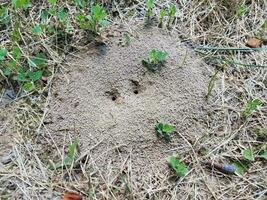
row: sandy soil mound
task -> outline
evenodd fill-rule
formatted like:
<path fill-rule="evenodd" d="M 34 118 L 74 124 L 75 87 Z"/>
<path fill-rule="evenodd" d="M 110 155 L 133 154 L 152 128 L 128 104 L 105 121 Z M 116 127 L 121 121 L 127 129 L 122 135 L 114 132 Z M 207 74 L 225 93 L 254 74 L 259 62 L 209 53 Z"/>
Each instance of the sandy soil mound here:
<path fill-rule="evenodd" d="M 208 68 L 192 51 L 182 46 L 177 38 L 156 30 L 141 30 L 136 38 L 131 41 L 130 45 L 124 47 L 119 45 L 119 37 L 111 39 L 106 46 L 98 46 L 95 54 L 84 53 L 78 56 L 82 58 L 73 60 L 66 80 L 64 75 L 55 88 L 57 95 L 50 111 L 52 123 L 49 129 L 55 132 L 75 126 L 76 132 L 79 133 L 82 152 L 92 148 L 90 152 L 90 158 L 98 169 L 102 172 L 102 176 L 106 183 L 112 184 L 118 173 L 125 170 L 131 172 L 131 178 L 136 180 L 137 187 L 146 187 L 149 183 L 156 184 L 155 177 L 168 173 L 165 158 L 175 153 L 183 152 L 181 135 L 191 141 L 204 131 L 203 123 L 205 115 L 205 94 L 207 90 L 209 78 Z M 147 57 L 150 49 L 166 50 L 169 54 L 166 65 L 159 73 L 150 73 L 140 62 Z M 155 134 L 154 127 L 157 121 L 169 123 L 173 125 L 176 131 L 170 143 L 158 140 Z"/>

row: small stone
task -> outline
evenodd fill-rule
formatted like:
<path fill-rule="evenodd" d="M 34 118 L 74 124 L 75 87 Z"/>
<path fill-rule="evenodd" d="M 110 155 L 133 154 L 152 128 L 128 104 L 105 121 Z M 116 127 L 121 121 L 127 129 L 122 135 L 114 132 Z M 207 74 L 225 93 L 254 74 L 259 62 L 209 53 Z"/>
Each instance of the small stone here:
<path fill-rule="evenodd" d="M 11 162 L 12 160 L 13 155 L 12 154 L 8 154 L 8 155 L 3 156 L 1 160 L 1 162 L 5 165 Z"/>
<path fill-rule="evenodd" d="M 263 43 L 262 40 L 255 38 L 249 38 L 246 44 L 246 46 L 253 48 L 257 48 L 261 47 L 262 43 Z"/>

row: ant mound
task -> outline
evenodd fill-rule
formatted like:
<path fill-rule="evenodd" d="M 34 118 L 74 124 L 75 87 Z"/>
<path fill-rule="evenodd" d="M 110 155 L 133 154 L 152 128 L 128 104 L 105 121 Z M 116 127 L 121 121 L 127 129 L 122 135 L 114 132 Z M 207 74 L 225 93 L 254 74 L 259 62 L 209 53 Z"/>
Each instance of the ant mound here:
<path fill-rule="evenodd" d="M 207 91 L 209 79 L 209 67 L 198 58 L 193 51 L 183 46 L 177 37 L 164 33 L 157 29 L 151 30 L 141 30 L 136 37 L 132 38 L 128 46 L 121 46 L 119 36 L 114 37 L 105 45 L 97 45 L 94 51 L 80 53 L 78 59 L 71 59 L 68 73 L 63 75 L 61 80 L 56 83 L 55 89 L 57 93 L 50 111 L 52 123 L 50 127 L 55 132 L 65 130 L 70 130 L 72 126 L 78 135 L 81 152 L 90 155 L 87 160 L 98 175 L 99 181 L 109 186 L 118 184 L 121 176 L 127 177 L 128 182 L 133 183 L 130 189 L 154 189 L 161 186 L 161 181 L 165 181 L 168 176 L 173 174 L 166 163 L 166 158 L 174 154 L 179 154 L 187 165 L 188 151 L 182 147 L 189 142 L 193 143 L 200 137 L 205 130 L 206 103 L 205 96 Z M 168 55 L 165 65 L 160 71 L 152 72 L 142 65 L 142 60 L 147 59 L 150 49 L 166 51 Z M 154 128 L 157 122 L 172 124 L 174 128 L 170 142 L 157 138 Z"/>

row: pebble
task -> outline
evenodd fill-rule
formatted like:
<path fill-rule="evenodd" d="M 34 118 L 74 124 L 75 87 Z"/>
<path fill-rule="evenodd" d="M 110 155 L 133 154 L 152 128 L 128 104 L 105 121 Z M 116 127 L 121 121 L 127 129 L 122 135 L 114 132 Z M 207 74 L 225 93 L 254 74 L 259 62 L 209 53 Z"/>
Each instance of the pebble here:
<path fill-rule="evenodd" d="M 12 160 L 13 154 L 7 154 L 9 155 L 4 155 L 1 160 L 2 164 L 7 165 L 5 164 L 9 164 Z"/>

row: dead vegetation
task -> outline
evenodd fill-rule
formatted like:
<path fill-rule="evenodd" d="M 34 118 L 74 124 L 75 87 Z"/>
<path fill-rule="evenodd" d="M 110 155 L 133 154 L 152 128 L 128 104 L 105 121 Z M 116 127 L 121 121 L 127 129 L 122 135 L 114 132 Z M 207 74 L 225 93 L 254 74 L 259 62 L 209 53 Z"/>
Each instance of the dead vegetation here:
<path fill-rule="evenodd" d="M 49 56 L 48 63 L 49 79 L 47 84 L 40 90 L 22 95 L 15 101 L 5 107 L 1 107 L 1 114 L 0 137 L 10 136 L 12 147 L 1 139 L 1 152 L 7 152 L 12 151 L 12 160 L 0 168 L 0 194 L 2 199 L 60 199 L 65 191 L 69 191 L 79 193 L 87 199 L 265 199 L 267 191 L 266 159 L 259 156 L 260 152 L 266 150 L 266 142 L 267 112 L 266 101 L 267 97 L 266 80 L 267 55 L 265 45 L 261 49 L 249 50 L 244 46 L 250 37 L 256 37 L 263 40 L 266 34 L 267 5 L 265 1 L 258 0 L 254 1 L 187 1 L 176 1 L 177 12 L 170 32 L 179 34 L 184 44 L 196 50 L 199 55 L 205 62 L 214 68 L 214 75 L 207 90 L 209 108 L 205 123 L 207 131 L 195 138 L 180 134 L 178 136 L 182 142 L 177 148 L 183 160 L 189 167 L 188 173 L 183 177 L 178 179 L 169 171 L 151 178 L 150 185 L 144 185 L 137 179 L 131 175 L 132 167 L 132 151 L 128 152 L 126 159 L 121 159 L 120 173 L 107 179 L 103 177 L 100 170 L 91 155 L 96 147 L 103 142 L 99 141 L 86 152 L 79 152 L 71 164 L 54 170 L 50 167 L 51 163 L 63 162 L 69 150 L 68 145 L 73 142 L 75 138 L 79 137 L 74 124 L 72 129 L 62 129 L 59 135 L 46 130 L 46 125 L 51 122 L 46 116 L 48 111 L 52 94 L 52 86 L 54 74 L 68 69 L 68 64 L 64 59 L 62 52 L 67 52 L 71 49 L 78 49 L 82 42 L 90 45 L 86 39 L 84 31 L 78 32 L 75 28 L 71 40 L 68 35 L 63 36 L 66 40 L 51 43 L 56 38 L 28 38 L 27 32 L 22 35 L 29 44 L 23 42 L 23 50 L 27 56 L 42 49 Z M 111 23 L 117 21 L 127 24 L 131 21 L 143 19 L 145 15 L 145 3 L 141 1 L 116 1 L 112 3 L 101 1 L 108 11 Z M 244 173 L 235 175 L 224 174 L 214 169 L 207 168 L 205 164 L 207 161 L 222 163 L 240 163 L 245 166 Z M 243 114 L 244 109 L 252 99 L 260 99 L 261 105 L 247 116 Z M 30 21 L 40 16 L 39 8 L 45 8 L 46 4 L 37 4 L 33 6 L 26 18 Z M 242 153 L 247 149 L 252 149 L 254 153 L 254 161 L 242 163 L 244 159 Z M 1 30 L 1 41 L 3 45 L 10 45 L 8 34 L 9 29 Z M 159 9 L 167 6 L 168 2 L 156 1 L 153 15 L 158 16 Z M 76 7 L 62 3 L 71 13 L 75 12 Z M 113 170 L 111 162 L 106 166 L 111 175 Z M 117 151 L 119 158 L 121 146 L 115 146 L 113 150 Z M 37 82 L 37 87 L 43 83 Z M 13 20 L 12 26 L 16 25 Z M 0 78 L 0 82 L 5 81 Z"/>

